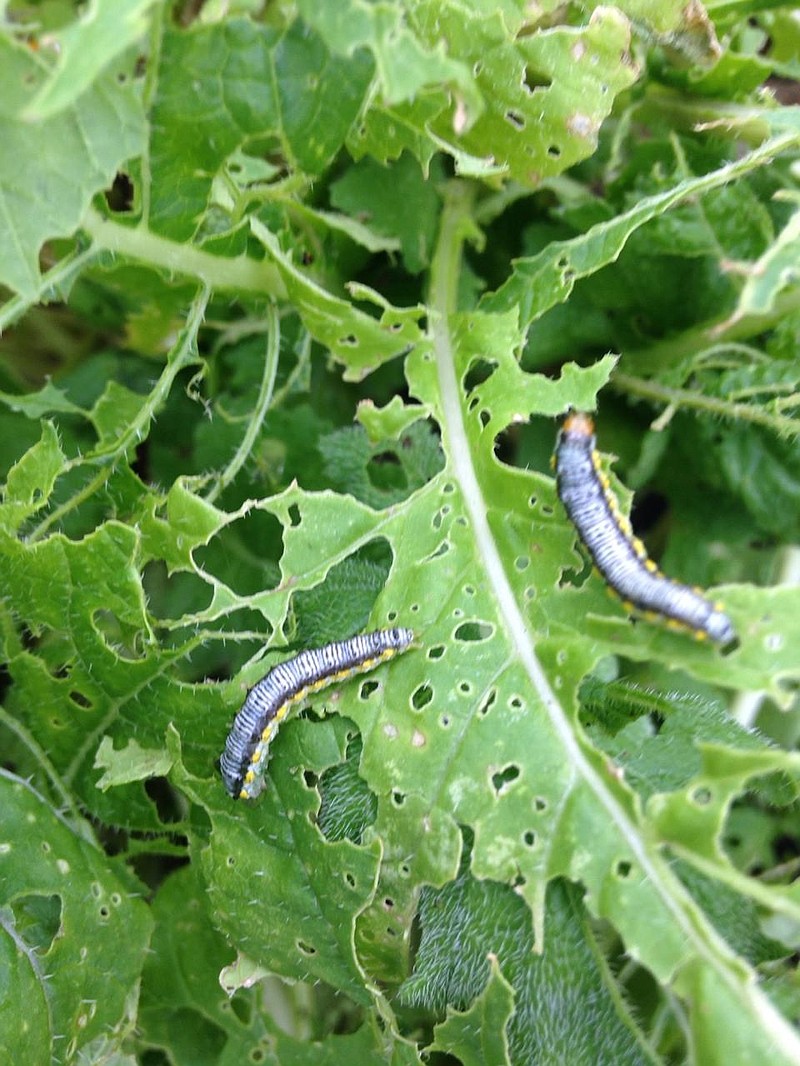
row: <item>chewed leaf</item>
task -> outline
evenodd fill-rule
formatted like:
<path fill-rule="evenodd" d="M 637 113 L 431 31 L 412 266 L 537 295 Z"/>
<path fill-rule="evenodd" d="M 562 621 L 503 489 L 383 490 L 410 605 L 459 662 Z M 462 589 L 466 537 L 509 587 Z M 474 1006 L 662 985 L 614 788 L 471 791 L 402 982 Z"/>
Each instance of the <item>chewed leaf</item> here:
<path fill-rule="evenodd" d="M 11 943 L 16 947 L 15 980 L 8 986 L 14 1000 L 6 1000 L 6 1009 L 28 1019 L 28 1025 L 4 1032 L 4 1045 L 17 1061 L 23 1061 L 43 1043 L 41 1062 L 48 1058 L 60 1034 L 72 1032 L 72 1045 L 76 1050 L 129 1025 L 129 987 L 138 980 L 153 923 L 145 903 L 131 895 L 129 883 L 108 866 L 107 857 L 88 837 L 84 826 L 73 828 L 28 785 L 7 775 L 0 779 L 4 815 L 0 853 L 0 900 L 5 914 L 4 953 L 8 961 Z"/>
<path fill-rule="evenodd" d="M 8 532 L 16 532 L 23 522 L 42 508 L 46 506 L 56 480 L 62 470 L 65 458 L 59 444 L 57 431 L 51 422 L 44 422 L 42 426 L 42 436 L 39 442 L 27 452 L 9 472 L 0 511 L 0 525 Z"/>
<path fill-rule="evenodd" d="M 38 252 L 45 239 L 70 235 L 75 231 L 93 195 L 109 183 L 120 165 L 143 148 L 145 129 L 141 104 L 132 86 L 108 73 L 98 78 L 78 100 L 64 102 L 62 113 L 31 123 L 4 109 L 0 115 L 0 142 L 5 146 L 0 161 L 0 245 L 5 250 L 0 265 L 0 282 L 30 299 L 36 295 L 40 278 Z M 5 35 L 0 36 L 0 67 L 4 72 L 6 103 L 17 102 L 20 110 L 44 81 L 42 67 L 28 52 Z M 47 189 L 44 195 L 31 197 L 31 189 Z M 116 130 L 114 137 L 105 135 L 110 127 Z"/>
<path fill-rule="evenodd" d="M 800 1062 L 793 958 L 800 918 L 796 876 L 800 591 L 792 579 L 798 429 L 796 172 L 800 118 L 790 105 L 792 13 L 777 8 L 749 21 L 742 5 L 693 3 L 622 0 L 617 7 L 452 0 L 88 3 L 11 4 L 0 41 L 0 286 L 10 293 L 0 310 L 0 646 L 1 652 L 0 952 L 10 1061 L 141 1060 L 416 1066 L 437 1055 L 473 1066 L 535 1062 Z"/>

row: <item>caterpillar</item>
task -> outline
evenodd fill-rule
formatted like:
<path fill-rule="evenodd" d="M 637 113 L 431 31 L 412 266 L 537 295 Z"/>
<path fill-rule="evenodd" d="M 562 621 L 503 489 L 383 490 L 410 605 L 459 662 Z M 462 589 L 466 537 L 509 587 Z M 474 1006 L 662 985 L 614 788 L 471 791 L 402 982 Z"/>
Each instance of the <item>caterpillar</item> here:
<path fill-rule="evenodd" d="M 304 651 L 275 667 L 250 690 L 232 725 L 220 761 L 220 770 L 225 788 L 233 798 L 253 799 L 262 791 L 269 746 L 280 725 L 292 708 L 323 688 L 356 674 L 368 671 L 409 648 L 414 639 L 414 633 L 408 628 L 389 628 L 372 632 Z"/>
<path fill-rule="evenodd" d="M 737 636 L 731 621 L 718 604 L 713 603 L 699 591 L 665 576 L 648 557 L 643 545 L 634 537 L 627 521 L 620 513 L 605 476 L 600 468 L 592 419 L 585 413 L 573 412 L 566 417 L 559 433 L 555 453 L 557 491 L 567 513 L 598 570 L 608 584 L 629 607 L 665 618 L 668 625 L 688 628 L 700 639 L 711 639 L 725 646 Z"/>

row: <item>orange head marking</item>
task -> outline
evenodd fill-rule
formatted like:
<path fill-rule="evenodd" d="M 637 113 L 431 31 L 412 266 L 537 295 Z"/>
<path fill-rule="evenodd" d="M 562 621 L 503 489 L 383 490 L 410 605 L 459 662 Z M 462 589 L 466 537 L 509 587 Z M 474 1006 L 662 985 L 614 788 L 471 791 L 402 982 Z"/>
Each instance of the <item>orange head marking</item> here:
<path fill-rule="evenodd" d="M 563 423 L 562 427 L 565 432 L 572 433 L 580 436 L 589 437 L 594 435 L 595 429 L 593 419 L 587 414 L 582 412 L 572 411 L 566 417 Z"/>

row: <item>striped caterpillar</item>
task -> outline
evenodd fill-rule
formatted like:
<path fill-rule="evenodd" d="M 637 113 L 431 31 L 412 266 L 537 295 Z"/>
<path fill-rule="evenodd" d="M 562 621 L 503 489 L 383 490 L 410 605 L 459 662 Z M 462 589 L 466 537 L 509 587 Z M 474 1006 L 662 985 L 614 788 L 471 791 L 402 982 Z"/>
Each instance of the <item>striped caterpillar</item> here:
<path fill-rule="evenodd" d="M 327 686 L 372 669 L 381 663 L 408 649 L 414 640 L 413 631 L 405 628 L 390 628 L 356 636 L 347 640 L 304 651 L 275 667 L 250 690 L 232 725 L 220 762 L 220 770 L 225 788 L 233 798 L 255 798 L 262 790 L 269 746 L 280 725 L 292 708 Z"/>
<path fill-rule="evenodd" d="M 735 639 L 736 635 L 731 621 L 718 604 L 712 602 L 699 591 L 665 576 L 648 557 L 642 544 L 634 537 L 609 488 L 607 479 L 600 468 L 592 419 L 587 414 L 572 412 L 565 420 L 559 433 L 555 454 L 558 493 L 567 513 L 598 570 L 612 589 L 632 608 L 666 618 L 668 624 L 688 628 L 700 639 L 709 638 L 724 645 Z"/>

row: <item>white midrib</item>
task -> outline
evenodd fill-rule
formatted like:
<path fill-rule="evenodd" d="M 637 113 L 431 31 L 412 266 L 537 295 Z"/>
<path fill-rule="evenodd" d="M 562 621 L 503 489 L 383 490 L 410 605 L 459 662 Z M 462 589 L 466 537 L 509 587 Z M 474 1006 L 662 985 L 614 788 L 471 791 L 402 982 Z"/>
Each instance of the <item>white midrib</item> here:
<path fill-rule="evenodd" d="M 463 183 L 454 183 L 448 188 L 431 275 L 430 305 L 433 312 L 429 333 L 435 354 L 442 405 L 442 444 L 459 487 L 486 575 L 513 646 L 563 746 L 573 774 L 587 786 L 618 831 L 679 928 L 686 943 L 713 968 L 789 1061 L 800 1064 L 800 1040 L 788 1023 L 756 985 L 755 976 L 745 984 L 733 970 L 744 965 L 706 920 L 700 936 L 696 920 L 691 919 L 679 897 L 690 903 L 690 897 L 660 857 L 650 854 L 635 826 L 585 756 L 538 660 L 529 629 L 512 589 L 488 522 L 488 504 L 483 494 L 472 461 L 470 442 L 466 432 L 452 346 L 449 317 L 455 310 L 464 229 L 470 221 L 471 190 Z"/>

